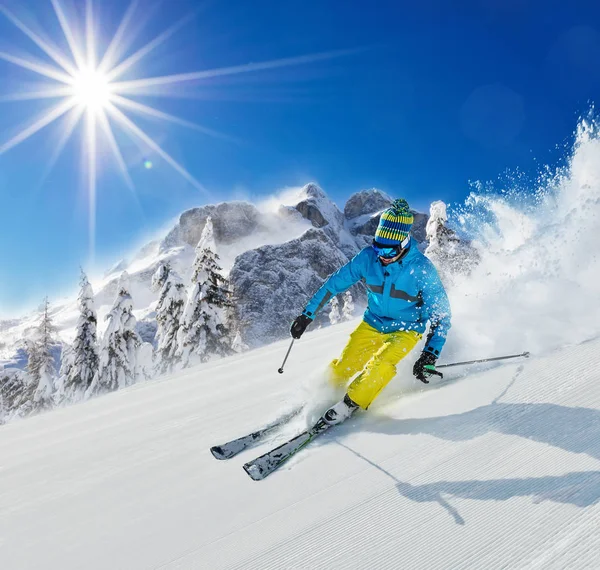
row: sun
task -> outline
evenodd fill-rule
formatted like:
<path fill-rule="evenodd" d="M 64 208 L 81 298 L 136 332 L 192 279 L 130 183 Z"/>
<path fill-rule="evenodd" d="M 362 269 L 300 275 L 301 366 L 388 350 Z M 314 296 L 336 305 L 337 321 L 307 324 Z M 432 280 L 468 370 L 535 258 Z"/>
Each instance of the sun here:
<path fill-rule="evenodd" d="M 200 191 L 207 192 L 197 179 L 134 121 L 128 112 L 196 130 L 208 136 L 233 139 L 213 130 L 170 114 L 135 100 L 142 96 L 165 97 L 182 97 L 180 85 L 187 82 L 198 82 L 212 78 L 305 64 L 350 54 L 359 50 L 341 50 L 231 66 L 227 67 L 153 77 L 139 77 L 140 62 L 191 19 L 184 17 L 128 56 L 127 49 L 140 31 L 134 31 L 132 24 L 136 19 L 140 1 L 132 0 L 106 49 L 101 53 L 92 0 L 80 0 L 86 14 L 82 22 L 77 10 L 69 14 L 60 0 L 49 0 L 69 50 L 65 52 L 57 47 L 59 42 L 47 39 L 43 32 L 37 33 L 22 20 L 0 3 L 0 12 L 39 48 L 52 63 L 0 50 L 0 59 L 43 77 L 47 81 L 35 89 L 0 97 L 0 101 L 58 101 L 14 136 L 0 145 L 0 155 L 20 144 L 59 119 L 64 118 L 64 128 L 49 160 L 51 169 L 79 124 L 83 124 L 85 131 L 83 147 L 84 165 L 88 199 L 90 261 L 94 254 L 98 157 L 112 154 L 126 184 L 135 193 L 134 185 L 113 129 L 117 128 L 150 155 L 161 159 Z M 148 170 L 154 164 L 148 158 L 144 165 Z M 126 81 L 122 79 L 126 73 L 133 78 Z M 48 85 L 48 78 L 55 83 Z"/>
<path fill-rule="evenodd" d="M 87 67 L 78 71 L 73 78 L 72 88 L 72 95 L 76 104 L 91 112 L 96 113 L 103 110 L 106 110 L 111 102 L 111 85 L 107 74 L 97 69 L 91 67 Z"/>

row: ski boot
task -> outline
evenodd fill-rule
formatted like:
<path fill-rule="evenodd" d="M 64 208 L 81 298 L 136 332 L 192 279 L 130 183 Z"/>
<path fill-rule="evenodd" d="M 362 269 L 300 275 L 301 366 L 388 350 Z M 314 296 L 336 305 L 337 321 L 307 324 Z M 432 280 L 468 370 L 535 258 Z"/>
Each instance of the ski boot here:
<path fill-rule="evenodd" d="M 346 393 L 343 400 L 339 402 L 326 411 L 322 418 L 324 422 L 331 426 L 339 424 L 349 418 L 359 407 L 356 403 L 352 401 Z"/>

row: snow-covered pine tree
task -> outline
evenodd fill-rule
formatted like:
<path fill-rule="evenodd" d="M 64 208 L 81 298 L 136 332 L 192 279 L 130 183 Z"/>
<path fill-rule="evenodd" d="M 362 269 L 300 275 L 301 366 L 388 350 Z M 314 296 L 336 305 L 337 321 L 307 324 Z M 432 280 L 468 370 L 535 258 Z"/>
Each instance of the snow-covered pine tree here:
<path fill-rule="evenodd" d="M 124 271 L 118 283 L 118 293 L 112 308 L 106 317 L 108 325 L 103 338 L 100 354 L 98 370 L 86 394 L 88 396 L 113 391 L 131 385 L 137 380 L 138 372 L 138 350 L 142 342 L 136 330 L 136 320 L 132 312 L 133 307 L 128 274 Z"/>
<path fill-rule="evenodd" d="M 479 262 L 479 255 L 469 242 L 461 240 L 454 230 L 446 226 L 447 220 L 447 211 L 446 204 L 441 201 L 434 201 L 430 207 L 430 215 L 426 227 L 426 234 L 428 242 L 428 246 L 425 251 L 425 255 L 434 262 L 441 275 L 442 279 L 450 279 L 455 273 L 468 273 L 473 266 Z"/>
<path fill-rule="evenodd" d="M 154 357 L 154 349 L 151 343 L 142 341 L 137 353 L 136 382 L 149 380 L 155 376 Z"/>
<path fill-rule="evenodd" d="M 182 323 L 178 333 L 178 347 L 177 354 L 182 368 L 188 367 L 196 361 L 205 362 L 214 356 L 224 356 L 231 353 L 232 342 L 227 324 L 226 310 L 231 306 L 228 283 L 221 273 L 214 237 L 212 220 L 209 216 L 196 249 L 192 278 L 183 315 Z"/>
<path fill-rule="evenodd" d="M 341 319 L 339 305 L 339 301 L 337 296 L 334 296 L 330 302 L 330 306 L 329 319 L 331 324 L 334 325 L 339 323 Z"/>
<path fill-rule="evenodd" d="M 355 308 L 351 292 L 348 289 L 343 296 L 342 320 L 346 321 L 354 318 L 354 312 Z"/>
<path fill-rule="evenodd" d="M 0 425 L 5 422 L 15 418 L 25 417 L 34 411 L 33 398 L 36 387 L 27 373 L 18 369 L 4 369 L 0 371 Z"/>
<path fill-rule="evenodd" d="M 171 371 L 178 361 L 177 352 L 177 336 L 181 323 L 186 297 L 184 284 L 179 276 L 172 268 L 169 262 L 160 264 L 152 279 L 152 287 L 154 291 L 160 291 L 158 303 L 156 309 L 156 320 L 158 326 L 156 336 L 155 367 L 156 373 L 165 373 Z"/>
<path fill-rule="evenodd" d="M 27 341 L 28 362 L 27 369 L 30 379 L 31 385 L 35 386 L 32 400 L 34 412 L 48 409 L 52 406 L 55 387 L 56 373 L 54 358 L 51 351 L 52 345 L 56 344 L 54 337 L 56 330 L 52 322 L 49 312 L 49 302 L 47 297 L 44 302 L 44 307 L 41 321 L 34 332 L 33 337 Z"/>
<path fill-rule="evenodd" d="M 250 347 L 243 342 L 240 330 L 237 330 L 234 339 L 232 343 L 232 350 L 236 353 L 241 353 L 246 351 Z"/>
<path fill-rule="evenodd" d="M 59 377 L 59 386 L 57 396 L 57 403 L 81 401 L 98 371 L 99 363 L 97 332 L 97 318 L 94 306 L 93 290 L 85 274 L 82 270 L 80 281 L 80 292 L 78 298 L 78 303 L 80 312 L 76 327 L 76 336 L 72 346 L 63 351 L 63 360 Z"/>
<path fill-rule="evenodd" d="M 72 346 L 64 344 L 61 353 L 61 365 L 58 373 L 58 377 L 55 384 L 54 400 L 55 404 L 60 405 L 68 401 L 65 392 L 65 388 L 68 376 L 73 365 L 73 353 Z"/>

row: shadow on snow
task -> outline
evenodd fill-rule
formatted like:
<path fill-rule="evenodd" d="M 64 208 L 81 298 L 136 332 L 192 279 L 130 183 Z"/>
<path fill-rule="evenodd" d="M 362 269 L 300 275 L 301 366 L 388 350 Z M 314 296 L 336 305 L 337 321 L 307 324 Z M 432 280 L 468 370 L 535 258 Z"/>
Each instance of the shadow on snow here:
<path fill-rule="evenodd" d="M 574 453 L 583 453 L 600 461 L 600 410 L 580 407 L 569 407 L 546 403 L 503 403 L 497 402 L 514 383 L 522 370 L 518 370 L 503 393 L 490 404 L 462 413 L 438 417 L 393 420 L 389 418 L 363 423 L 362 430 L 393 435 L 430 435 L 444 440 L 457 442 L 470 440 L 492 432 L 516 436 L 562 449 Z M 502 501 L 515 497 L 532 496 L 534 503 L 551 501 L 585 507 L 598 503 L 600 496 L 600 471 L 574 472 L 559 476 L 547 476 L 534 478 L 460 481 L 443 481 L 421 485 L 414 485 L 401 481 L 380 466 L 338 441 L 339 444 L 386 474 L 395 481 L 398 492 L 403 496 L 415 502 L 437 502 L 451 514 L 457 524 L 466 524 L 460 514 L 444 497 L 457 497 L 469 499 Z"/>

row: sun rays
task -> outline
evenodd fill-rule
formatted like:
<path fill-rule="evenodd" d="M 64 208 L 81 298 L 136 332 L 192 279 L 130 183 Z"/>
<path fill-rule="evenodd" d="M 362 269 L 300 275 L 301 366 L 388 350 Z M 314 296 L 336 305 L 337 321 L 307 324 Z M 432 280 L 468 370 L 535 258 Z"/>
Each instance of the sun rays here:
<path fill-rule="evenodd" d="M 26 70 L 47 81 L 36 89 L 2 95 L 0 102 L 56 100 L 42 114 L 34 118 L 16 134 L 6 141 L 0 140 L 0 155 L 24 142 L 62 117 L 67 117 L 59 142 L 49 160 L 52 166 L 78 127 L 84 128 L 85 179 L 89 212 L 89 244 L 91 257 L 95 248 L 95 231 L 98 155 L 100 145 L 109 150 L 127 186 L 133 189 L 133 183 L 115 133 L 118 129 L 139 145 L 148 149 L 160 157 L 195 188 L 204 191 L 202 184 L 129 116 L 128 112 L 193 129 L 209 136 L 228 137 L 211 129 L 165 112 L 133 99 L 140 96 L 168 97 L 177 95 L 177 87 L 184 82 L 195 82 L 218 76 L 247 73 L 309 63 L 348 54 L 356 50 L 343 50 L 212 69 L 152 77 L 143 77 L 141 67 L 146 57 L 185 25 L 190 18 L 186 17 L 171 26 L 138 49 L 128 54 L 133 34 L 130 27 L 141 2 L 135 0 L 129 5 L 104 53 L 100 53 L 94 10 L 92 0 L 85 0 L 85 13 L 81 24 L 74 14 L 67 13 L 59 0 L 50 0 L 68 49 L 68 54 L 29 27 L 14 13 L 0 5 L 0 12 L 45 54 L 46 61 L 0 51 L 0 59 Z M 126 73 L 134 79 L 122 80 Z"/>

